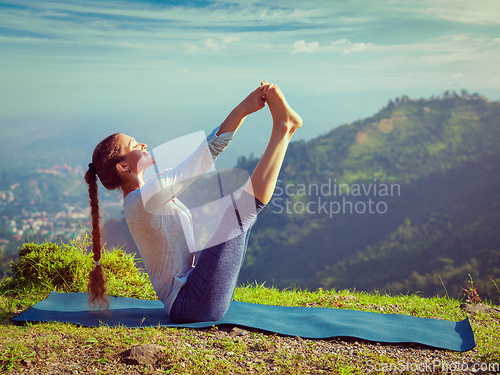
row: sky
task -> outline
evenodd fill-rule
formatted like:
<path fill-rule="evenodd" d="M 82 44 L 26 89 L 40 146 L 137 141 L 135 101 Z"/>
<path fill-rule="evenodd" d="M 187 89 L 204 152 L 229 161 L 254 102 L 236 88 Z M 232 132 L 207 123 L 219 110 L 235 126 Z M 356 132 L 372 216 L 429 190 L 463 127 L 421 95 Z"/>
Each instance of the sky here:
<path fill-rule="evenodd" d="M 500 100 L 500 2 L 496 0 L 383 0 L 379 1 L 289 0 L 268 2 L 246 1 L 80 1 L 0 0 L 0 137 L 17 147 L 47 140 L 61 140 L 59 147 L 68 148 L 77 143 L 88 144 L 90 151 L 99 140 L 116 131 L 126 132 L 153 147 L 191 132 L 205 130 L 207 134 L 222 121 L 231 110 L 264 80 L 275 83 L 283 90 L 290 104 L 303 118 L 304 124 L 294 139 L 311 139 L 340 125 L 373 115 L 391 100 L 404 94 L 414 98 L 440 95 L 447 90 L 477 92 L 492 100 Z M 270 134 L 271 118 L 267 108 L 248 118 L 228 149 L 222 163 L 232 167 L 238 155 L 262 154 Z"/>

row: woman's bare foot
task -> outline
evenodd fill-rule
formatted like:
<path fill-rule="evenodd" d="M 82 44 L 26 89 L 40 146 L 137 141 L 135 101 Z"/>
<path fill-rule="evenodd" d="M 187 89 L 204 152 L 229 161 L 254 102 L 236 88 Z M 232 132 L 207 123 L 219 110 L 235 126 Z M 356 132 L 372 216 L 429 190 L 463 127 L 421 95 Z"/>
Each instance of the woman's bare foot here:
<path fill-rule="evenodd" d="M 285 129 L 290 135 L 303 125 L 302 119 L 289 105 L 285 97 L 280 88 L 275 85 L 269 84 L 266 85 L 263 91 L 271 112 L 273 119 L 273 129 Z"/>

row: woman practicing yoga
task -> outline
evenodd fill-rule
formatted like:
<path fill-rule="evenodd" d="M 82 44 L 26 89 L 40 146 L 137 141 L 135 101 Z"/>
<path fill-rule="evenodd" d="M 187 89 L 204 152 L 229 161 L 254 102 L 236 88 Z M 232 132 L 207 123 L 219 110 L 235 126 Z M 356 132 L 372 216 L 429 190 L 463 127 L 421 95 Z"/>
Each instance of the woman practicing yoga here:
<path fill-rule="evenodd" d="M 271 199 L 289 142 L 293 134 L 302 124 L 300 116 L 291 109 L 279 87 L 264 81 L 257 89 L 248 95 L 187 159 L 175 167 L 162 172 L 149 181 L 144 182 L 144 170 L 155 163 L 146 149 L 146 145 L 125 134 L 116 133 L 103 140 L 95 149 L 85 177 L 89 187 L 92 222 L 93 251 L 95 266 L 89 277 L 90 302 L 103 308 L 109 307 L 105 292 L 105 274 L 99 262 L 101 256 L 101 239 L 97 190 L 97 176 L 105 188 L 112 190 L 119 188 L 123 191 L 125 218 L 144 263 L 145 269 L 158 296 L 172 320 L 178 322 L 213 321 L 221 319 L 229 307 L 233 297 L 238 277 L 246 251 L 250 230 L 258 214 Z M 269 143 L 243 191 L 233 206 L 228 207 L 213 235 L 195 259 L 192 246 L 192 235 L 183 223 L 192 223 L 190 212 L 176 197 L 195 180 L 209 170 L 217 157 L 228 144 L 247 116 L 263 108 L 267 102 L 272 115 L 273 127 Z"/>

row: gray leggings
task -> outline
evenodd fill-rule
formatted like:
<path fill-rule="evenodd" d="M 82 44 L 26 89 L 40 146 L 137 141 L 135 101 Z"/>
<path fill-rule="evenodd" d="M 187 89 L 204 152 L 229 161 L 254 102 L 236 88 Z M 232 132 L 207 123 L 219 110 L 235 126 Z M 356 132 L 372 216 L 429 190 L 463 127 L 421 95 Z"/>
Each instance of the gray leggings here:
<path fill-rule="evenodd" d="M 195 266 L 189 274 L 186 283 L 181 289 L 171 309 L 170 317 L 174 322 L 185 323 L 201 321 L 216 321 L 222 318 L 227 311 L 233 298 L 239 273 L 246 253 L 250 231 L 257 218 L 258 214 L 266 205 L 250 194 L 244 191 L 239 199 L 235 201 L 236 209 L 229 207 L 223 216 L 214 236 L 224 237 L 229 239 L 213 246 L 206 247 L 201 253 Z M 233 232 L 238 229 L 239 235 L 228 235 Z M 233 218 L 236 211 L 237 221 Z"/>

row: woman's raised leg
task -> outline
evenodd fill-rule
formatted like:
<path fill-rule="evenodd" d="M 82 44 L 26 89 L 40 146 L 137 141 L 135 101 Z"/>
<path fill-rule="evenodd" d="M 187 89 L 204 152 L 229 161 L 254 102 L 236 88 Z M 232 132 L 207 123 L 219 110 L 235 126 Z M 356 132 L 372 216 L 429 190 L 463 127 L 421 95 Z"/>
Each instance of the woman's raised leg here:
<path fill-rule="evenodd" d="M 298 128 L 302 126 L 302 119 L 288 104 L 285 97 L 279 88 L 274 85 L 267 85 L 263 91 L 273 118 L 273 127 L 270 140 L 264 153 L 251 176 L 251 188 L 249 185 L 248 190 L 253 189 L 253 191 L 248 191 L 263 203 L 267 204 L 270 200 L 274 192 L 278 176 L 290 141 L 293 134 Z"/>

